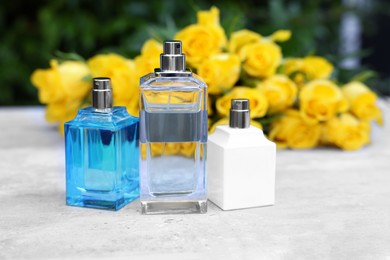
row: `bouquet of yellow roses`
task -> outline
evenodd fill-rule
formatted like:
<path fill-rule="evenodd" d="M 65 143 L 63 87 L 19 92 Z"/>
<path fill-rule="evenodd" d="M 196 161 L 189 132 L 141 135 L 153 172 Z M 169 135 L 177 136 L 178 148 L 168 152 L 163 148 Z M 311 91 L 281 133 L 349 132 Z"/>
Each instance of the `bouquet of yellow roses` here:
<path fill-rule="evenodd" d="M 204 79 L 208 86 L 209 101 L 208 106 L 210 133 L 214 130 L 216 125 L 227 124 L 231 98 L 246 98 L 250 100 L 252 125 L 263 128 L 269 139 L 277 143 L 279 148 L 307 149 L 322 145 L 332 145 L 345 150 L 356 150 L 370 142 L 370 124 L 373 119 L 382 124 L 382 114 L 376 103 L 377 95 L 361 82 L 353 81 L 340 87 L 330 78 L 334 69 L 333 65 L 323 57 L 311 56 L 300 58 L 283 58 L 282 51 L 278 43 L 289 40 L 292 32 L 285 30 L 279 30 L 267 37 L 246 29 L 233 32 L 228 40 L 219 20 L 219 10 L 213 6 L 210 10 L 197 12 L 197 24 L 191 24 L 175 34 L 175 39 L 182 41 L 188 64 L 192 70 Z M 137 116 L 139 104 L 138 83 L 140 77 L 153 71 L 159 67 L 159 56 L 162 52 L 162 44 L 151 38 L 145 42 L 138 57 L 129 59 L 113 53 L 97 55 L 86 61 L 67 60 L 60 62 L 52 59 L 49 69 L 38 69 L 34 71 L 31 78 L 34 85 L 39 89 L 39 101 L 47 105 L 46 110 L 47 121 L 59 124 L 59 130 L 63 131 L 63 123 L 74 118 L 79 108 L 90 105 L 90 81 L 91 77 L 110 77 L 112 81 L 114 106 L 126 106 L 130 114 Z"/>

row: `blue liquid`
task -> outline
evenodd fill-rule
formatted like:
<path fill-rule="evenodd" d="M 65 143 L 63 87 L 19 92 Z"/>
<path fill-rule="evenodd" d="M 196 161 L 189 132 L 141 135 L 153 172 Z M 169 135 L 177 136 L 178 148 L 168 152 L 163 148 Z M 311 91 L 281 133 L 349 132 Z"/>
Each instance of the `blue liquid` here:
<path fill-rule="evenodd" d="M 125 108 L 114 108 L 108 113 L 99 113 L 90 108 L 81 110 L 75 119 L 65 124 L 66 160 L 66 189 L 67 195 L 66 200 L 68 205 L 86 207 L 117 210 L 139 197 L 139 157 L 138 119 L 131 116 L 126 112 Z"/>

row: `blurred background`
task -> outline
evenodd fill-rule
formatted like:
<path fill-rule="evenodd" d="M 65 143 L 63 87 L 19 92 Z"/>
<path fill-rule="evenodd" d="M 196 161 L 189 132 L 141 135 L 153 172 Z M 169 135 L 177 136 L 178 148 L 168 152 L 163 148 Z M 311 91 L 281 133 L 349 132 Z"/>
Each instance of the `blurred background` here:
<path fill-rule="evenodd" d="M 221 22 L 227 34 L 245 27 L 266 36 L 279 28 L 292 30 L 293 36 L 291 40 L 281 44 L 284 52 L 284 56 L 304 56 L 310 54 L 316 54 L 324 56 L 337 66 L 335 78 L 341 83 L 357 75 L 362 78 L 366 78 L 368 83 L 378 94 L 390 96 L 390 36 L 388 29 L 390 22 L 390 2 L 386 0 L 323 0 L 313 1 L 295 0 L 243 1 L 231 0 L 221 1 L 199 0 L 187 1 L 161 0 L 137 1 L 80 0 L 32 1 L 13 0 L 0 2 L 0 106 L 38 104 L 37 93 L 30 81 L 31 72 L 37 68 L 48 68 L 50 58 L 69 58 L 69 53 L 77 54 L 86 59 L 98 53 L 115 52 L 130 58 L 137 56 L 143 42 L 150 37 L 162 40 L 172 38 L 177 30 L 196 21 L 196 10 L 209 9 L 213 4 L 221 10 Z"/>

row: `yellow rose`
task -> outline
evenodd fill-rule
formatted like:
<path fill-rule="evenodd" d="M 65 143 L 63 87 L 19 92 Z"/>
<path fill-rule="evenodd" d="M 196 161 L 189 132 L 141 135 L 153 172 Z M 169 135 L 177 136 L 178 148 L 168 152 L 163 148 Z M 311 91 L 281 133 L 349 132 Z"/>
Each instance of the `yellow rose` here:
<path fill-rule="evenodd" d="M 153 157 L 154 157 L 162 155 L 168 156 L 166 155 L 183 155 L 187 157 L 191 157 L 194 156 L 196 145 L 195 143 L 191 143 L 184 142 L 180 143 L 152 143 L 150 144 L 151 148 L 151 152 Z M 143 159 L 147 158 L 146 157 L 146 147 L 142 147 L 141 151 Z"/>
<path fill-rule="evenodd" d="M 335 117 L 326 122 L 323 133 L 324 135 L 324 139 L 330 143 L 334 144 L 344 150 L 355 150 L 359 149 L 370 142 L 370 127 L 368 122 L 364 121 L 359 121 L 356 117 L 351 114 L 347 113 L 342 113 L 339 117 Z"/>
<path fill-rule="evenodd" d="M 86 97 L 91 87 L 91 83 L 82 79 L 89 74 L 89 69 L 85 63 L 78 61 L 66 61 L 59 64 L 56 60 L 51 60 L 50 63 L 51 67 L 48 69 L 38 69 L 34 71 L 31 77 L 31 80 L 34 86 L 38 89 L 39 101 L 43 103 L 61 102 L 67 99 L 81 99 Z"/>
<path fill-rule="evenodd" d="M 381 111 L 376 104 L 377 97 L 375 93 L 370 90 L 367 86 L 360 82 L 351 82 L 342 87 L 342 91 L 349 103 L 351 112 L 359 118 L 363 120 L 370 120 L 375 119 L 380 124 L 382 124 L 383 120 Z"/>
<path fill-rule="evenodd" d="M 225 32 L 219 23 L 219 9 L 213 6 L 209 11 L 202 11 L 198 12 L 198 23 L 190 25 L 186 27 L 175 35 L 175 39 L 183 41 L 183 51 L 186 55 L 187 63 L 191 66 L 196 68 L 208 57 L 213 54 L 220 53 L 227 43 Z"/>
<path fill-rule="evenodd" d="M 308 56 L 303 59 L 304 62 L 305 72 L 309 80 L 320 79 L 325 79 L 330 77 L 334 69 L 333 65 L 328 61 L 325 58 L 317 56 Z"/>
<path fill-rule="evenodd" d="M 326 79 L 330 77 L 334 69 L 333 65 L 328 61 L 322 57 L 316 56 L 308 56 L 302 59 L 300 58 L 290 58 L 285 60 L 284 65 L 284 73 L 293 79 L 299 86 L 303 85 L 307 81 L 318 79 Z"/>
<path fill-rule="evenodd" d="M 48 122 L 53 123 L 64 122 L 69 121 L 75 117 L 82 104 L 82 100 L 73 100 L 70 99 L 66 100 L 50 103 L 46 106 L 46 110 L 45 117 Z"/>
<path fill-rule="evenodd" d="M 136 75 L 137 98 L 133 100 L 129 100 L 128 102 L 124 104 L 126 106 L 127 110 L 131 115 L 135 116 L 139 116 L 139 103 L 138 92 L 139 78 L 153 72 L 155 68 L 160 68 L 160 54 L 163 53 L 163 48 L 162 44 L 153 39 L 148 39 L 143 45 L 141 50 L 141 54 L 134 59 L 134 63 L 135 67 Z"/>
<path fill-rule="evenodd" d="M 143 45 L 141 50 L 141 54 L 134 59 L 135 64 L 138 78 L 150 73 L 154 72 L 154 69 L 160 67 L 160 54 L 163 53 L 163 48 L 162 44 L 153 39 L 148 39 Z"/>
<path fill-rule="evenodd" d="M 144 91 L 143 94 L 144 97 L 146 102 L 150 104 L 159 105 L 177 104 L 186 105 L 192 105 L 197 103 L 200 98 L 201 93 L 199 92 L 191 92 L 183 91 L 177 90 L 179 91 L 167 91 L 163 92 L 149 91 Z M 203 108 L 203 103 L 201 105 Z"/>
<path fill-rule="evenodd" d="M 251 76 L 256 77 L 268 77 L 273 75 L 281 61 L 282 55 L 280 47 L 274 43 L 270 41 L 262 41 L 256 43 L 248 44 L 243 47 L 240 52 L 240 58 L 244 61 L 243 66 L 244 70 Z"/>
<path fill-rule="evenodd" d="M 214 111 L 213 111 L 211 98 L 207 98 L 207 108 L 208 116 L 209 116 L 213 115 Z"/>
<path fill-rule="evenodd" d="M 293 104 L 296 99 L 297 91 L 297 87 L 295 83 L 287 77 L 283 75 L 275 75 L 271 77 L 258 84 L 257 88 L 265 95 L 267 99 L 269 104 L 269 108 L 268 113 L 276 113 L 281 112 L 285 110 Z"/>
<path fill-rule="evenodd" d="M 100 54 L 102 55 L 97 55 L 88 60 L 88 65 L 90 68 L 93 77 L 107 77 L 111 78 L 112 87 L 113 91 L 113 100 L 115 106 L 125 106 L 130 101 L 135 103 L 138 102 L 138 79 L 135 70 L 135 65 L 133 61 L 116 54 Z"/>
<path fill-rule="evenodd" d="M 216 108 L 219 114 L 223 116 L 228 116 L 230 111 L 231 103 L 231 99 L 239 99 L 244 98 L 250 100 L 250 114 L 251 118 L 257 118 L 262 117 L 266 114 L 268 107 L 268 102 L 265 96 L 261 92 L 257 90 L 252 88 L 239 86 L 240 87 L 235 87 L 228 93 L 216 101 Z"/>
<path fill-rule="evenodd" d="M 297 71 L 304 71 L 304 63 L 302 58 L 288 58 L 284 60 L 284 70 L 285 74 L 289 76 L 293 73 Z"/>
<path fill-rule="evenodd" d="M 321 126 L 318 124 L 310 124 L 305 121 L 297 110 L 288 110 L 283 117 L 277 120 L 272 123 L 269 135 L 269 139 L 277 144 L 278 148 L 306 149 L 315 147 L 318 143 L 320 138 L 321 132 Z"/>
<path fill-rule="evenodd" d="M 304 63 L 303 59 L 299 58 L 289 58 L 284 61 L 284 74 L 288 76 L 300 87 L 304 85 L 306 81 L 306 76 L 304 67 Z"/>
<path fill-rule="evenodd" d="M 181 142 L 183 143 L 178 143 L 179 147 L 180 154 L 185 156 L 188 157 L 193 157 L 195 155 L 196 143 L 192 142 Z"/>
<path fill-rule="evenodd" d="M 272 41 L 280 42 L 284 42 L 289 40 L 290 39 L 292 34 L 291 31 L 287 30 L 278 30 L 274 32 L 270 37 Z"/>
<path fill-rule="evenodd" d="M 139 100 L 132 100 L 128 102 L 123 104 L 118 104 L 121 106 L 125 106 L 129 114 L 133 116 L 139 117 Z"/>
<path fill-rule="evenodd" d="M 214 6 L 208 11 L 201 11 L 197 12 L 198 24 L 201 25 L 211 28 L 215 31 L 217 39 L 219 43 L 221 48 L 225 47 L 227 43 L 227 40 L 225 32 L 223 28 L 220 24 L 220 12 L 218 8 Z"/>
<path fill-rule="evenodd" d="M 239 54 L 241 50 L 242 47 L 248 44 L 259 42 L 261 41 L 262 37 L 261 35 L 255 32 L 245 29 L 238 31 L 232 33 L 230 38 L 228 47 L 229 51 L 229 52 Z"/>
<path fill-rule="evenodd" d="M 219 94 L 233 87 L 239 78 L 240 72 L 240 60 L 238 56 L 234 54 L 218 54 L 212 56 L 204 61 L 198 68 L 198 75 L 203 78 L 203 79 L 208 86 L 208 94 Z"/>
<path fill-rule="evenodd" d="M 60 101 L 54 102 L 49 103 L 46 107 L 45 117 L 48 122 L 53 123 L 58 123 L 58 130 L 62 136 L 64 133 L 64 123 L 69 121 L 75 118 L 78 112 L 78 111 L 82 106 L 83 101 L 78 99 L 68 99 Z"/>
<path fill-rule="evenodd" d="M 162 142 L 158 143 L 150 143 L 151 153 L 152 156 L 154 157 L 162 155 L 175 155 L 179 153 L 180 149 L 180 145 L 177 143 L 165 143 Z M 144 147 L 144 153 L 146 157 L 146 151 Z"/>
<path fill-rule="evenodd" d="M 207 26 L 220 26 L 220 12 L 218 8 L 214 6 L 209 9 L 211 10 L 202 10 L 197 12 L 198 25 L 199 24 Z"/>
<path fill-rule="evenodd" d="M 66 61 L 59 64 L 55 59 L 50 61 L 51 68 L 47 69 L 38 69 L 34 71 L 31 77 L 31 81 L 39 89 L 39 99 L 41 103 L 47 103 L 46 112 L 45 116 L 47 121 L 53 123 L 59 123 L 58 129 L 63 135 L 63 123 L 74 118 L 83 101 L 87 96 L 91 88 L 91 83 L 82 79 L 90 74 L 88 67 L 84 62 L 76 61 Z"/>
<path fill-rule="evenodd" d="M 324 121 L 328 120 L 333 117 L 338 113 L 346 111 L 348 107 L 348 105 L 339 87 L 332 82 L 328 80 L 316 80 L 308 83 L 302 88 L 299 96 L 300 100 L 300 107 L 303 118 L 309 122 L 315 123 L 319 121 Z"/>
<path fill-rule="evenodd" d="M 229 118 L 227 117 L 221 119 L 216 122 L 210 127 L 209 134 L 212 134 L 215 130 L 217 126 L 224 125 L 229 125 Z M 252 120 L 250 121 L 250 125 L 256 127 L 260 129 L 263 129 L 262 125 L 259 122 Z"/>

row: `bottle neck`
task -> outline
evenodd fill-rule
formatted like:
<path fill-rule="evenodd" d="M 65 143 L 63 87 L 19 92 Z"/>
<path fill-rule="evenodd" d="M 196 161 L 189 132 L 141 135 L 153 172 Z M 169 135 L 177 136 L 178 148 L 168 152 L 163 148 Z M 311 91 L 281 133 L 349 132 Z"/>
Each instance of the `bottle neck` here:
<path fill-rule="evenodd" d="M 249 100 L 247 99 L 232 99 L 231 102 L 229 125 L 232 128 L 249 128 L 250 126 L 250 115 Z"/>
<path fill-rule="evenodd" d="M 105 113 L 107 114 L 112 113 L 113 109 L 114 108 L 102 108 L 104 109 L 92 107 L 93 111 L 97 113 Z"/>
<path fill-rule="evenodd" d="M 163 45 L 163 52 L 160 56 L 160 70 L 163 72 L 184 72 L 186 69 L 185 55 L 182 52 L 182 45 L 181 41 L 171 40 L 169 41 L 165 41 Z"/>
<path fill-rule="evenodd" d="M 177 55 L 175 55 L 161 54 L 160 59 L 160 65 L 161 71 L 166 72 L 184 72 L 186 69 L 185 64 L 185 56 L 181 54 Z"/>
<path fill-rule="evenodd" d="M 106 89 L 102 90 L 98 89 L 94 89 L 92 92 L 92 106 L 96 112 L 110 112 L 113 106 L 112 101 L 112 93 L 111 89 Z"/>
<path fill-rule="evenodd" d="M 249 128 L 250 126 L 250 111 L 248 110 L 235 110 L 231 109 L 230 112 L 229 124 L 230 128 L 242 128 L 240 129 Z"/>

